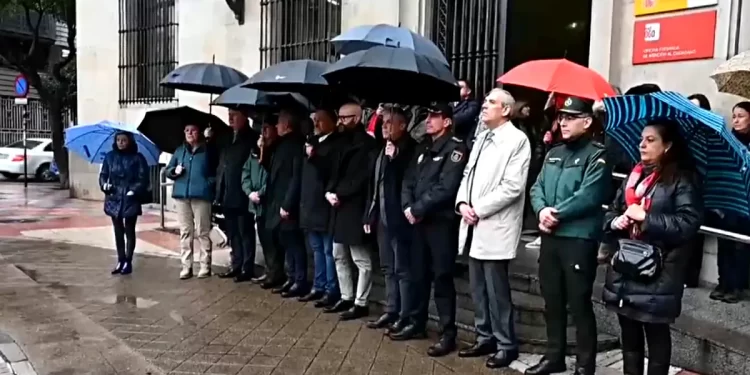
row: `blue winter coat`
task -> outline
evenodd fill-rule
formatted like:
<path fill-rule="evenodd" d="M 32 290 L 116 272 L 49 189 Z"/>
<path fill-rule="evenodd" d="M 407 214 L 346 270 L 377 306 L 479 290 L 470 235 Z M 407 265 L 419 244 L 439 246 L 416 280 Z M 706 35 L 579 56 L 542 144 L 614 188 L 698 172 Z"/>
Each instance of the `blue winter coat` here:
<path fill-rule="evenodd" d="M 147 193 L 149 185 L 149 169 L 145 158 L 137 152 L 125 152 L 114 149 L 107 154 L 103 163 L 99 178 L 99 186 L 105 194 L 104 211 L 108 216 L 119 218 L 127 218 L 141 215 L 142 211 L 140 199 Z M 105 191 L 103 186 L 108 183 L 113 187 Z M 133 195 L 126 195 L 132 190 Z"/>
<path fill-rule="evenodd" d="M 191 151 L 190 146 L 183 144 L 174 153 L 166 169 L 166 176 L 174 182 L 172 193 L 172 197 L 176 199 L 195 199 L 213 202 L 216 188 L 216 175 L 217 165 L 215 156 L 206 145 L 199 146 L 195 151 Z M 179 176 L 175 174 L 175 170 L 178 165 L 182 165 L 183 171 Z"/>

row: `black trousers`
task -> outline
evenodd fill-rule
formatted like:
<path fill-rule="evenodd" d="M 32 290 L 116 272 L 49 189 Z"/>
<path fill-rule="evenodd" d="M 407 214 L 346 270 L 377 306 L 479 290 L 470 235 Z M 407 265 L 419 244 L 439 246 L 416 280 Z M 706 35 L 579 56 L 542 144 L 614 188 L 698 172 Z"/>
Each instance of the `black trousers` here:
<path fill-rule="evenodd" d="M 275 237 L 272 229 L 266 228 L 266 221 L 264 217 L 260 217 L 257 222 L 258 236 L 261 244 L 265 262 L 266 270 L 266 275 L 268 280 L 274 282 L 282 281 L 286 279 L 286 275 L 284 267 L 285 259 L 285 255 L 283 247 L 278 242 Z"/>
<path fill-rule="evenodd" d="M 661 324 L 645 323 L 633 320 L 622 315 L 618 315 L 621 331 L 621 341 L 623 354 L 625 358 L 634 357 L 634 360 L 624 360 L 624 373 L 627 375 L 638 375 L 643 374 L 643 359 L 645 351 L 645 344 L 647 341 L 649 356 L 648 375 L 667 375 L 669 371 L 669 366 L 671 359 L 671 341 L 670 328 L 668 324 Z"/>
<path fill-rule="evenodd" d="M 412 249 L 417 260 L 414 264 L 413 270 L 417 284 L 419 307 L 415 321 L 420 325 L 427 325 L 430 292 L 434 284 L 434 299 L 438 314 L 441 331 L 444 338 L 455 340 L 457 334 L 456 323 L 456 293 L 454 281 L 454 272 L 457 253 L 456 249 L 458 229 L 458 223 L 451 220 L 438 220 L 430 222 L 417 223 L 414 227 L 414 233 Z"/>
<path fill-rule="evenodd" d="M 597 336 L 596 322 L 591 299 L 596 275 L 598 243 L 590 240 L 543 235 L 541 244 L 539 260 L 539 273 L 541 290 L 545 303 L 545 316 L 548 341 L 547 358 L 552 361 L 564 362 L 567 342 L 566 332 L 568 305 L 572 314 L 577 334 L 577 361 L 579 366 L 594 369 L 596 360 Z"/>
<path fill-rule="evenodd" d="M 225 208 L 224 213 L 231 249 L 230 256 L 232 265 L 232 269 L 251 275 L 254 273 L 255 248 L 255 220 L 254 215 L 247 211 L 247 209 Z"/>
<path fill-rule="evenodd" d="M 132 262 L 136 244 L 136 229 L 137 216 L 132 217 L 124 218 L 118 218 L 112 217 L 112 221 L 114 230 L 115 241 L 118 257 L 118 263 L 127 262 Z"/>

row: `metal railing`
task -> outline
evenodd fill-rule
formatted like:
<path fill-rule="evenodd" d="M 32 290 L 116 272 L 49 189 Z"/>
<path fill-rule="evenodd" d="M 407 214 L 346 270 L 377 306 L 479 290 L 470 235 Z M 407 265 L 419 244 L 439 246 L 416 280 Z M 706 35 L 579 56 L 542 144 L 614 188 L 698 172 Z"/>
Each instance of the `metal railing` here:
<path fill-rule="evenodd" d="M 712 227 L 701 225 L 699 232 L 705 234 L 711 235 L 716 237 L 730 240 L 746 244 L 750 244 L 750 236 L 745 235 Z M 626 174 L 614 172 L 612 174 L 613 178 L 620 180 L 624 180 L 628 177 Z M 608 205 L 603 205 L 603 209 L 608 209 Z"/>

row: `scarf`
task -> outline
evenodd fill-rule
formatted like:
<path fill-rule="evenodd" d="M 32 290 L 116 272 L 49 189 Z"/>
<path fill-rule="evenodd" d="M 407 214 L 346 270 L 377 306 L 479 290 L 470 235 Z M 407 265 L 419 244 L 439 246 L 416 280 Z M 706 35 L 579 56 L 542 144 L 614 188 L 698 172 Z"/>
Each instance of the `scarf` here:
<path fill-rule="evenodd" d="M 649 173 L 643 164 L 639 163 L 634 167 L 629 176 L 626 184 L 625 193 L 625 199 L 626 207 L 635 204 L 641 205 L 646 213 L 650 210 L 652 202 L 650 194 L 659 179 L 659 174 L 655 169 Z M 631 231 L 631 238 L 636 239 L 640 236 L 640 230 L 638 226 L 634 225 Z M 649 175 L 642 177 L 646 173 Z"/>

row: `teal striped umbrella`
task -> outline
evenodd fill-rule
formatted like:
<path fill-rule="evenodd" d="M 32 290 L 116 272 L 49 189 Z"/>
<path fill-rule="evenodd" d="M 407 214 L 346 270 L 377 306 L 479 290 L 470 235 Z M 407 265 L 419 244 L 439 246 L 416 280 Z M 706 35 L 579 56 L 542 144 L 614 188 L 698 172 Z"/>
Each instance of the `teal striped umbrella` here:
<path fill-rule="evenodd" d="M 643 128 L 648 124 L 660 120 L 672 120 L 680 123 L 680 129 L 695 161 L 697 170 L 703 177 L 704 206 L 708 209 L 715 209 L 732 212 L 744 217 L 750 217 L 750 153 L 746 145 L 742 144 L 731 132 L 722 117 L 714 113 L 700 108 L 680 94 L 673 92 L 659 92 L 646 95 L 630 95 L 606 98 L 603 100 L 607 117 L 605 132 L 623 147 L 633 161 L 640 161 L 639 145 Z"/>

